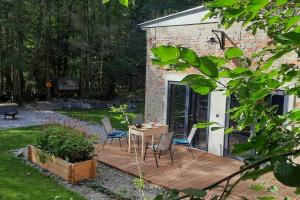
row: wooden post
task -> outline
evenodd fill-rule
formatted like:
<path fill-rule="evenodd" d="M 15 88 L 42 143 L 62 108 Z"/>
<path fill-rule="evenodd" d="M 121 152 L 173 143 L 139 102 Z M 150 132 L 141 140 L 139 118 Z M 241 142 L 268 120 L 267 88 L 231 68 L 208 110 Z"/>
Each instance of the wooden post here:
<path fill-rule="evenodd" d="M 31 163 L 32 161 L 32 150 L 31 145 L 28 145 L 28 153 L 27 151 L 28 159 Z"/>

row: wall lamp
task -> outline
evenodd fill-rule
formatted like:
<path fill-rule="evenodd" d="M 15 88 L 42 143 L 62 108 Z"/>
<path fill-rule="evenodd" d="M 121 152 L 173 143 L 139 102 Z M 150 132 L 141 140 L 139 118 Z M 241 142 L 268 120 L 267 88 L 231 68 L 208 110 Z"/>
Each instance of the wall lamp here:
<path fill-rule="evenodd" d="M 226 35 L 224 31 L 218 30 L 212 30 L 212 33 L 217 37 L 217 41 L 215 38 L 215 37 L 208 38 L 210 39 L 206 42 L 211 43 L 218 43 L 220 47 L 220 49 L 225 50 L 225 39 Z"/>

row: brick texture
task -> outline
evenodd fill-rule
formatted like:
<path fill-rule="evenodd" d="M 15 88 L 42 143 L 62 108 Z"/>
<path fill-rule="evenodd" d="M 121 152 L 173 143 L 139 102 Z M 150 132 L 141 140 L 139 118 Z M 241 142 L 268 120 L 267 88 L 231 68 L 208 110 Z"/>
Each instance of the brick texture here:
<path fill-rule="evenodd" d="M 152 54 L 151 52 L 151 48 L 162 45 L 174 45 L 186 47 L 193 49 L 199 56 L 206 55 L 223 55 L 223 50 L 220 50 L 219 45 L 214 43 L 212 44 L 207 42 L 210 37 L 215 37 L 211 30 L 221 30 L 216 23 L 210 23 L 208 24 L 203 24 L 179 26 L 163 27 L 151 28 L 147 29 L 147 46 L 146 81 L 145 112 L 145 119 L 151 121 L 155 119 L 161 121 L 165 121 L 164 107 L 165 91 L 166 83 L 165 76 L 169 73 L 183 73 L 181 72 L 172 72 L 161 69 L 157 66 L 154 66 L 151 61 Z M 255 36 L 243 29 L 240 24 L 236 24 L 227 30 L 223 30 L 229 38 L 226 38 L 225 43 L 225 48 L 227 48 L 235 45 L 243 50 L 246 55 L 250 55 L 254 52 L 256 52 L 268 44 L 269 40 L 266 34 L 262 31 L 258 31 Z M 293 55 L 289 55 L 278 62 L 291 62 L 292 59 L 295 60 Z M 192 69 L 184 73 L 196 73 Z M 257 62 L 253 59 L 253 66 Z"/>

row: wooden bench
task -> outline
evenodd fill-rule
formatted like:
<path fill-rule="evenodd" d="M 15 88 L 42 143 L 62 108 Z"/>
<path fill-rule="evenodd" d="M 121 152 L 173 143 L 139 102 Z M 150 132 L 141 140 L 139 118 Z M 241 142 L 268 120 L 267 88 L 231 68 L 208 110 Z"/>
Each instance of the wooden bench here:
<path fill-rule="evenodd" d="M 18 114 L 18 105 L 14 103 L 3 103 L 5 104 L 0 104 L 0 114 L 3 114 L 4 116 L 4 120 L 8 118 L 6 117 L 12 117 L 13 120 L 16 119 L 16 115 Z"/>
<path fill-rule="evenodd" d="M 16 118 L 16 114 L 17 116 L 18 112 L 6 112 L 4 115 L 4 120 L 8 119 L 6 118 L 8 117 L 12 117 L 13 120 L 17 119 Z"/>

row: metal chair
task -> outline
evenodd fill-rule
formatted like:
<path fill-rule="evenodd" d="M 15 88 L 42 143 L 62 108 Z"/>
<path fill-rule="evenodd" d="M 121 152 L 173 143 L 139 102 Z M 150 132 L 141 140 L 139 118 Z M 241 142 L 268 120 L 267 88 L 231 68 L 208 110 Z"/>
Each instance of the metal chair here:
<path fill-rule="evenodd" d="M 165 151 L 169 151 L 172 162 L 173 164 L 173 156 L 171 148 L 172 148 L 172 142 L 174 134 L 175 133 L 169 133 L 165 134 L 161 134 L 158 144 L 154 144 L 150 145 L 146 144 L 146 147 L 144 155 L 144 162 L 146 158 L 147 150 L 149 149 L 153 150 L 154 155 L 156 163 L 157 169 L 158 167 L 157 153 L 159 150 L 159 158 L 160 160 L 161 153 Z"/>
<path fill-rule="evenodd" d="M 104 141 L 103 148 L 103 150 L 105 146 L 108 139 L 111 139 L 110 145 L 112 143 L 113 139 L 119 139 L 119 142 L 121 150 L 122 152 L 122 147 L 121 140 L 122 138 L 126 138 L 127 142 L 128 142 L 127 136 L 127 132 L 126 131 L 118 130 L 113 129 L 110 121 L 109 118 L 105 117 L 106 118 L 101 119 L 102 124 L 104 128 L 104 130 L 106 134 L 106 140 Z"/>
<path fill-rule="evenodd" d="M 175 145 L 182 145 L 187 146 L 188 149 L 191 153 L 193 157 L 194 160 L 194 154 L 192 150 L 192 141 L 194 137 L 197 130 L 198 129 L 193 127 L 190 132 L 189 136 L 188 137 L 184 136 L 183 138 L 175 138 L 174 136 L 172 144 L 173 143 Z"/>

